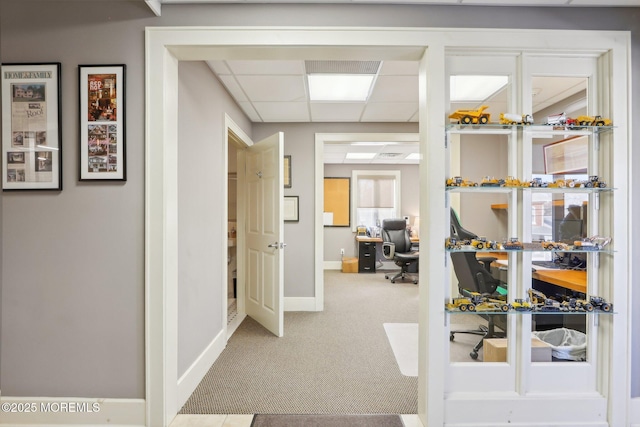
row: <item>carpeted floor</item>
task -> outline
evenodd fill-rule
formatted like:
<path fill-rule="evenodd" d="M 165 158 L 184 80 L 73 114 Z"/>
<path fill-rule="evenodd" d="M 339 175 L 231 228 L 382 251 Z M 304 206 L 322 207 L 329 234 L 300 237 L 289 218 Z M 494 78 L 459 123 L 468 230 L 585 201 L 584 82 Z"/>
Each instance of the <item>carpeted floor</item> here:
<path fill-rule="evenodd" d="M 250 427 L 405 427 L 399 415 L 271 415 L 256 414 Z"/>
<path fill-rule="evenodd" d="M 412 414 L 417 412 L 417 378 L 401 375 L 382 323 L 415 323 L 418 319 L 418 287 L 410 282 L 392 284 L 381 274 L 346 274 L 328 270 L 325 274 L 325 310 L 321 312 L 285 312 L 285 336 L 277 339 L 249 317 L 244 321 L 229 341 L 225 349 L 182 409 L 182 414 L 234 413 L 239 414 Z"/>

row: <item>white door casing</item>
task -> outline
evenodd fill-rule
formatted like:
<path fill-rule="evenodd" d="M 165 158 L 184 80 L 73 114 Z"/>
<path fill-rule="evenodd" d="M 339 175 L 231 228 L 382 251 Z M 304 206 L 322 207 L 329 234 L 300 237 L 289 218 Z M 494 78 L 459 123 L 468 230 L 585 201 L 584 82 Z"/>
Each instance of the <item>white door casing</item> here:
<path fill-rule="evenodd" d="M 278 133 L 247 148 L 245 155 L 246 208 L 245 225 L 246 246 L 245 253 L 245 305 L 247 314 L 279 338 L 283 335 L 283 296 L 284 245 L 283 241 L 284 231 L 282 211 L 283 203 L 283 133 Z"/>

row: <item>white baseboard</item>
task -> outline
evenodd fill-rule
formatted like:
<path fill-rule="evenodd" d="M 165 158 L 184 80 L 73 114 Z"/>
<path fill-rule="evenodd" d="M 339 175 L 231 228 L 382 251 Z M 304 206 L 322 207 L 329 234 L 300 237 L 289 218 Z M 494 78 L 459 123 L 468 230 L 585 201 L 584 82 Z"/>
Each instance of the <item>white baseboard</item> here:
<path fill-rule="evenodd" d="M 117 399 L 58 397 L 0 397 L 2 408 L 0 419 L 0 427 L 49 427 L 72 426 L 92 427 L 96 426 L 129 427 L 145 427 L 145 399 Z"/>
<path fill-rule="evenodd" d="M 316 307 L 316 297 L 284 297 L 284 311 L 319 311 Z"/>
<path fill-rule="evenodd" d="M 635 398 L 631 398 L 629 404 L 630 408 L 629 413 L 629 421 L 630 427 L 640 427 L 640 396 Z"/>
<path fill-rule="evenodd" d="M 221 330 L 207 347 L 179 379 L 177 389 L 177 396 L 178 402 L 177 407 L 180 408 L 185 404 L 203 378 L 224 349 L 226 345 L 226 338 L 224 330 Z"/>
<path fill-rule="evenodd" d="M 342 268 L 342 261 L 324 261 L 323 266 L 324 270 L 341 270 Z"/>

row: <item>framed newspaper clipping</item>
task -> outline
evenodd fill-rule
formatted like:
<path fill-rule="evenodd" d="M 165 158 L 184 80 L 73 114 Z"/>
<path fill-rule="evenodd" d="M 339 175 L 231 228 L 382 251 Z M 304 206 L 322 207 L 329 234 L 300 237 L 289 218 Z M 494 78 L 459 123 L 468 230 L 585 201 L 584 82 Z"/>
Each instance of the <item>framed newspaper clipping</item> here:
<path fill-rule="evenodd" d="M 80 126 L 80 181 L 97 180 L 111 180 L 126 181 L 125 120 L 125 65 L 79 65 Z"/>
<path fill-rule="evenodd" d="M 2 103 L 2 175 L 3 191 L 20 190 L 62 190 L 62 144 L 61 121 L 61 63 L 33 63 L 23 64 L 13 63 L 1 65 Z"/>

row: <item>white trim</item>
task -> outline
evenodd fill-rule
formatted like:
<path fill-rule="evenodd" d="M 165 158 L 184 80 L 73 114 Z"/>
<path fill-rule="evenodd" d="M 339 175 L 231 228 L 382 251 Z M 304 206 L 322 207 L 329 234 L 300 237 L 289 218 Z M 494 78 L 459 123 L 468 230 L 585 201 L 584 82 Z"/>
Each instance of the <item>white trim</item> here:
<path fill-rule="evenodd" d="M 224 349 L 226 345 L 227 339 L 226 333 L 223 329 L 217 335 L 199 356 L 195 360 L 192 364 L 178 380 L 178 389 L 177 393 L 178 401 L 178 407 L 182 407 L 193 393 L 208 371 Z"/>
<path fill-rule="evenodd" d="M 629 421 L 631 427 L 640 427 L 640 397 L 630 398 L 629 415 Z"/>
<path fill-rule="evenodd" d="M 317 306 L 316 297 L 284 297 L 284 311 L 318 311 Z"/>
<path fill-rule="evenodd" d="M 616 58 L 611 65 L 615 105 L 612 120 L 620 130 L 614 137 L 618 145 L 629 151 L 630 102 L 626 84 L 630 81 L 629 70 L 630 35 L 628 31 L 606 31 L 482 29 L 315 27 L 157 27 L 146 29 L 145 86 L 146 90 L 145 159 L 145 280 L 146 298 L 145 331 L 147 422 L 150 426 L 166 426 L 176 413 L 177 365 L 175 350 L 177 343 L 177 314 L 174 306 L 177 292 L 177 65 L 179 60 L 236 59 L 270 59 L 277 55 L 281 59 L 304 59 L 312 54 L 319 59 L 368 59 L 375 56 L 381 59 L 421 60 L 419 81 L 421 153 L 420 182 L 430 183 L 420 188 L 421 223 L 421 239 L 426 245 L 427 256 L 420 258 L 420 271 L 425 272 L 424 283 L 444 283 L 443 246 L 447 209 L 437 209 L 444 199 L 443 175 L 444 95 L 444 58 L 446 52 L 456 50 L 477 51 L 535 51 L 558 55 L 571 55 L 576 45 L 598 57 L 608 51 Z M 420 292 L 418 405 L 421 420 L 427 425 L 442 425 L 445 418 L 445 383 L 443 345 L 447 338 L 444 334 L 442 304 L 444 297 L 442 286 L 421 286 Z M 621 379 L 629 378 L 629 351 L 613 352 L 627 337 L 631 318 L 630 301 L 623 302 L 628 280 L 615 280 L 616 302 L 621 309 L 609 327 L 613 330 L 608 351 L 610 358 L 599 358 L 606 363 L 603 374 L 615 373 L 611 381 L 603 382 L 605 394 L 614 405 L 609 412 L 616 425 L 628 424 L 621 419 L 628 417 L 629 392 L 628 383 L 620 384 Z M 630 218 L 631 195 L 628 185 L 624 185 L 616 198 L 630 197 L 616 212 L 616 218 Z M 625 271 L 616 272 L 615 279 L 634 277 L 629 257 L 614 261 Z M 624 255 L 630 253 L 630 239 L 616 240 L 616 249 Z M 616 236 L 622 236 L 629 226 L 626 221 L 615 221 Z M 321 283 L 323 261 L 316 262 L 316 291 Z M 616 184 L 627 178 L 626 171 L 615 170 Z M 477 401 L 503 408 L 502 403 L 484 398 Z M 316 261 L 322 239 L 316 229 Z M 527 411 L 535 410 L 535 400 L 528 400 Z M 316 305 L 323 304 L 323 294 L 316 293 Z M 476 412 L 464 409 L 468 417 L 476 417 Z M 545 417 L 553 419 L 552 412 L 545 409 Z M 569 422 L 558 412 L 559 421 Z"/>
<path fill-rule="evenodd" d="M 144 0 L 147 5 L 157 17 L 161 16 L 161 10 L 162 2 L 159 0 Z"/>
<path fill-rule="evenodd" d="M 145 399 L 125 399 L 58 397 L 20 397 L 2 396 L 0 402 L 3 406 L 0 427 L 31 426 L 29 427 L 76 426 L 88 427 L 102 425 L 126 427 L 145 426 Z M 5 404 L 14 405 L 23 409 L 27 405 L 32 409 L 36 408 L 35 412 L 23 412 L 18 413 L 5 410 Z M 65 404 L 69 409 L 63 410 Z M 75 408 L 73 412 L 70 408 Z"/>
<path fill-rule="evenodd" d="M 342 261 L 324 261 L 324 265 L 323 269 L 326 270 L 342 270 Z"/>

